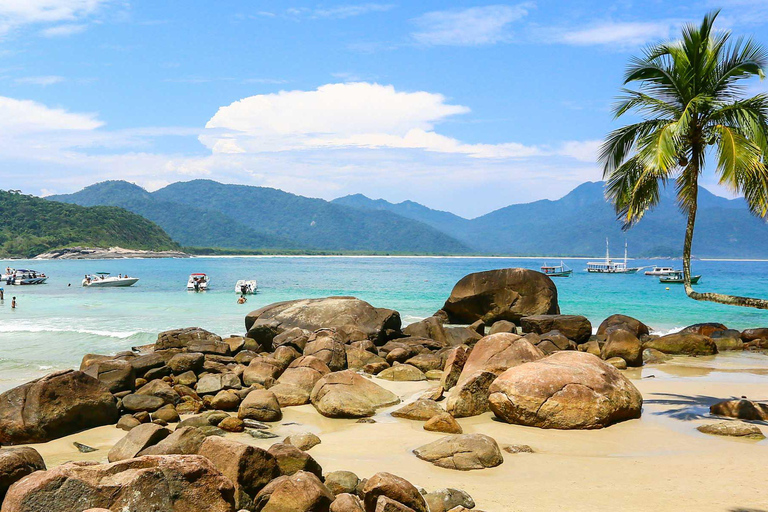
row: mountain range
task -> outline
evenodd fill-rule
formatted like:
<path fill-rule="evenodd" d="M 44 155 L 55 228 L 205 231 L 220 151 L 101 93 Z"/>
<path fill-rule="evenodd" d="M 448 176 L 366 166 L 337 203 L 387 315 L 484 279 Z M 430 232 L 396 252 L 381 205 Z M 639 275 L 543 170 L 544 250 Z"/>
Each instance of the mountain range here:
<path fill-rule="evenodd" d="M 52 200 L 79 204 L 121 206 L 158 224 L 175 240 L 185 246 L 245 249 L 354 251 L 398 253 L 595 256 L 604 253 L 606 238 L 610 239 L 617 257 L 626 238 L 632 257 L 680 257 L 686 217 L 677 209 L 672 188 L 664 190 L 660 204 L 632 229 L 623 232 L 611 205 L 604 199 L 603 182 L 586 182 L 558 200 L 543 200 L 507 206 L 471 220 L 410 201 L 394 203 L 357 194 L 328 201 L 300 196 L 271 188 L 221 184 L 207 179 L 173 184 L 151 193 L 135 185 L 122 181 L 102 182 L 74 194 L 47 197 Z M 693 252 L 698 257 L 768 258 L 768 226 L 750 214 L 743 199 L 726 199 L 701 188 Z"/>

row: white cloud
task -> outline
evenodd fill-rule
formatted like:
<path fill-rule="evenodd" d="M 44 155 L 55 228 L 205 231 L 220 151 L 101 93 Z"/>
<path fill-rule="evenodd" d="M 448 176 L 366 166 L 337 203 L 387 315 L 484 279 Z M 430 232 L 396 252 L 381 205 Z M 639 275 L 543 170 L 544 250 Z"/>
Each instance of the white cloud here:
<path fill-rule="evenodd" d="M 314 10 L 314 16 L 322 18 L 342 19 L 377 12 L 385 12 L 394 8 L 394 4 L 368 3 L 363 4 L 349 5 L 343 5 L 327 8 L 319 8 Z"/>
<path fill-rule="evenodd" d="M 70 113 L 65 110 L 52 108 L 30 100 L 21 100 L 0 96 L 0 133 L 22 134 L 48 131 L 93 130 L 103 125 L 93 114 L 86 114 Z"/>
<path fill-rule="evenodd" d="M 535 156 L 543 153 L 542 149 L 517 143 L 487 144 L 468 144 L 435 132 L 435 125 L 452 116 L 470 112 L 468 107 L 447 103 L 443 95 L 426 92 L 398 92 L 395 87 L 363 82 L 326 84 L 313 91 L 283 91 L 279 93 L 252 96 L 223 107 L 210 119 L 200 140 L 215 153 L 264 153 L 313 149 L 364 148 L 419 149 L 433 152 L 462 154 L 477 158 L 517 158 Z"/>
<path fill-rule="evenodd" d="M 602 145 L 603 141 L 599 140 L 588 140 L 586 141 L 568 141 L 563 143 L 557 153 L 560 155 L 569 157 L 582 162 L 596 163 L 598 160 L 600 148 Z"/>
<path fill-rule="evenodd" d="M 44 29 L 39 33 L 42 35 L 49 38 L 56 37 L 65 37 L 86 31 L 87 25 L 83 24 L 64 24 Z"/>
<path fill-rule="evenodd" d="M 65 81 L 65 78 L 60 76 L 54 75 L 48 75 L 44 76 L 35 76 L 23 77 L 13 80 L 17 83 L 22 84 L 27 84 L 44 86 L 53 85 Z"/>
<path fill-rule="evenodd" d="M 606 22 L 597 24 L 584 28 L 575 29 L 551 30 L 549 37 L 558 42 L 580 46 L 599 45 L 616 45 L 621 47 L 642 45 L 653 41 L 669 39 L 672 34 L 676 32 L 680 24 L 679 21 L 667 20 L 650 22 Z"/>
<path fill-rule="evenodd" d="M 427 13 L 412 21 L 417 25 L 417 31 L 411 34 L 412 38 L 420 44 L 430 45 L 472 46 L 493 44 L 508 41 L 511 36 L 509 29 L 510 24 L 521 19 L 527 15 L 533 4 L 528 3 L 514 5 L 494 5 L 457 10 L 436 11 Z"/>
<path fill-rule="evenodd" d="M 1 0 L 0 5 L 0 34 L 25 25 L 40 24 L 52 24 L 65 22 L 72 23 L 92 15 L 102 6 L 106 4 L 112 0 Z M 66 31 L 67 29 L 59 28 Z"/>

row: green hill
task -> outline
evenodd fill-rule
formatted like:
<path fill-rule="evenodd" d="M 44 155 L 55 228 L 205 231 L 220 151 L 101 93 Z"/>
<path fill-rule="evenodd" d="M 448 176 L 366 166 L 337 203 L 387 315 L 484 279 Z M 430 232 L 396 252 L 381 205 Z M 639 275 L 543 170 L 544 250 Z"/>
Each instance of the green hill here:
<path fill-rule="evenodd" d="M 119 246 L 130 249 L 157 250 L 172 250 L 180 247 L 160 227 L 140 216 L 121 208 L 105 206 L 86 207 L 55 202 L 32 196 L 0 190 L 0 257 L 31 257 L 55 248 L 78 245 L 97 247 Z"/>

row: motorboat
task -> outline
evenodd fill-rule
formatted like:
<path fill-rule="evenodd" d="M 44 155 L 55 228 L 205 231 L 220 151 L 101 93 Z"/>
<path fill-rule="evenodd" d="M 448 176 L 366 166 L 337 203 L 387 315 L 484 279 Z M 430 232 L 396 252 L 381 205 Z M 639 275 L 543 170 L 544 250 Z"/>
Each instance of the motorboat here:
<path fill-rule="evenodd" d="M 684 276 L 683 271 L 674 271 L 673 273 L 661 276 L 659 278 L 660 283 L 669 284 L 667 283 L 680 284 L 684 284 Z M 700 275 L 691 275 L 691 284 L 697 284 L 702 276 Z"/>
<path fill-rule="evenodd" d="M 644 275 L 649 276 L 660 276 L 672 274 L 678 271 L 672 267 L 658 266 L 654 266 L 652 270 L 648 270 L 644 272 Z"/>
<path fill-rule="evenodd" d="M 550 277 L 570 277 L 574 271 L 568 267 L 561 260 L 560 265 L 549 266 L 545 261 L 545 264 L 541 266 L 541 272 Z"/>
<path fill-rule="evenodd" d="M 189 276 L 187 286 L 187 290 L 194 291 L 205 291 L 208 289 L 210 281 L 208 277 L 205 273 L 194 273 Z"/>
<path fill-rule="evenodd" d="M 238 280 L 235 286 L 235 292 L 243 295 L 248 294 L 252 294 L 256 293 L 257 289 L 257 280 Z"/>
<path fill-rule="evenodd" d="M 107 272 L 99 272 L 90 275 L 86 275 L 82 282 L 82 286 L 87 287 L 126 287 L 131 286 L 137 282 L 138 282 L 139 278 L 120 275 L 116 276 L 111 276 L 111 274 Z"/>
<path fill-rule="evenodd" d="M 639 271 L 639 267 L 627 267 L 627 244 L 625 240 L 624 262 L 618 262 L 611 260 L 609 253 L 609 243 L 606 237 L 606 257 L 604 261 L 600 262 L 588 262 L 586 271 L 590 273 L 619 274 L 634 274 Z"/>
<path fill-rule="evenodd" d="M 6 285 L 30 285 L 43 284 L 49 278 L 44 273 L 29 269 L 14 269 L 6 268 L 6 273 L 1 276 L 0 278 Z"/>

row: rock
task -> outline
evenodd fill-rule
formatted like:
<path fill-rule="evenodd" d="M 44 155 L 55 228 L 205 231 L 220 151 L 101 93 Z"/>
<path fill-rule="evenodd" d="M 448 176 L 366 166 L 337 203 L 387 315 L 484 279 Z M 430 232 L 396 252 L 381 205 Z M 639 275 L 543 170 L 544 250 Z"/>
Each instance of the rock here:
<path fill-rule="evenodd" d="M 133 391 L 135 387 L 136 371 L 129 361 L 114 359 L 104 360 L 97 361 L 81 369 L 87 374 L 95 378 L 107 386 L 110 392 L 114 393 L 122 391 Z"/>
<path fill-rule="evenodd" d="M 178 428 L 169 435 L 155 444 L 145 448 L 138 453 L 139 456 L 150 455 L 170 455 L 174 454 L 185 455 L 197 454 L 206 437 L 199 429 L 194 427 L 185 426 Z"/>
<path fill-rule="evenodd" d="M 180 415 L 191 414 L 199 414 L 204 409 L 203 405 L 201 401 L 197 401 L 189 397 L 183 397 L 181 402 L 175 406 L 177 411 Z"/>
<path fill-rule="evenodd" d="M 445 488 L 427 494 L 425 498 L 430 508 L 430 512 L 447 512 L 457 507 L 462 507 L 465 509 L 471 509 L 475 507 L 475 503 L 471 496 L 463 490 L 449 488 Z"/>
<path fill-rule="evenodd" d="M 180 417 L 178 413 L 173 405 L 168 404 L 162 407 L 151 414 L 152 420 L 161 420 L 167 423 L 175 423 L 180 421 Z"/>
<path fill-rule="evenodd" d="M 372 363 L 368 364 L 363 367 L 363 372 L 368 373 L 366 374 L 376 375 L 389 368 L 389 364 L 386 362 L 378 362 L 376 363 Z"/>
<path fill-rule="evenodd" d="M 37 451 L 30 447 L 18 447 L 16 448 L 0 448 L 0 504 L 2 504 L 4 498 L 11 485 L 28 475 L 36 471 L 45 471 L 46 467 L 43 459 Z"/>
<path fill-rule="evenodd" d="M 144 380 L 151 381 L 157 379 L 161 379 L 172 374 L 172 370 L 166 365 L 158 368 L 151 369 L 146 372 L 144 376 Z"/>
<path fill-rule="evenodd" d="M 325 363 L 331 371 L 340 371 L 346 369 L 347 361 L 345 348 L 341 338 L 334 329 L 319 329 L 310 335 L 304 351 L 304 355 L 316 357 Z"/>
<path fill-rule="evenodd" d="M 605 361 L 606 363 L 611 365 L 617 369 L 619 370 L 623 370 L 627 369 L 627 364 L 625 360 L 623 358 L 619 357 L 613 357 L 611 358 L 610 358 Z"/>
<path fill-rule="evenodd" d="M 212 398 L 211 407 L 217 410 L 228 411 L 237 410 L 241 401 L 238 395 L 233 390 L 221 390 Z"/>
<path fill-rule="evenodd" d="M 309 338 L 311 332 L 305 329 L 297 328 L 291 328 L 278 335 L 273 338 L 272 343 L 273 347 L 276 349 L 282 346 L 289 346 L 295 348 L 298 352 L 303 353 Z"/>
<path fill-rule="evenodd" d="M 397 364 L 378 373 L 377 377 L 385 380 L 396 381 L 421 381 L 426 380 L 426 376 L 417 368 L 408 364 Z"/>
<path fill-rule="evenodd" d="M 179 402 L 181 397 L 167 382 L 159 379 L 156 379 L 149 382 L 137 390 L 135 394 L 142 396 L 153 396 L 161 398 L 165 404 L 175 404 Z"/>
<path fill-rule="evenodd" d="M 505 333 L 501 333 L 487 336 L 477 342 L 469 355 L 458 380 L 458 385 L 479 371 L 488 371 L 498 375 L 510 368 L 524 363 L 541 359 L 544 355 L 539 349 L 535 347 L 526 339 L 515 334 Z"/>
<path fill-rule="evenodd" d="M 243 350 L 238 352 L 234 359 L 236 363 L 244 365 L 248 365 L 252 360 L 257 358 L 261 356 L 255 352 L 248 350 Z"/>
<path fill-rule="evenodd" d="M 331 512 L 365 512 L 362 503 L 358 497 L 349 493 L 343 493 L 341 494 L 337 494 L 329 510 Z"/>
<path fill-rule="evenodd" d="M 116 423 L 119 416 L 116 400 L 107 387 L 96 379 L 79 371 L 67 370 L 54 373 L 9 390 L 0 395 L 0 444 L 16 444 L 44 442 L 98 426 Z"/>
<path fill-rule="evenodd" d="M 47 471 L 40 471 L 30 475 L 10 489 L 3 504 L 4 512 L 32 512 L 77 511 L 98 508 L 119 511 L 147 512 L 154 511 L 219 512 L 230 512 L 234 510 L 234 489 L 231 481 L 219 473 L 206 458 L 195 455 L 170 455 L 166 456 L 148 456 L 106 464 L 80 463 L 67 463 Z"/>
<path fill-rule="evenodd" d="M 248 394 L 246 398 L 241 402 L 238 412 L 239 419 L 251 419 L 259 421 L 279 421 L 282 417 L 282 412 L 276 397 L 271 391 L 262 389 L 257 389 Z"/>
<path fill-rule="evenodd" d="M 171 433 L 168 429 L 152 423 L 145 423 L 134 428 L 111 448 L 108 454 L 108 462 L 114 462 L 134 458 L 142 451 L 147 448 L 158 443 L 170 435 Z"/>
<path fill-rule="evenodd" d="M 497 377 L 496 374 L 488 371 L 480 370 L 462 380 L 451 390 L 446 403 L 446 410 L 455 417 L 467 417 L 479 415 L 490 410 L 489 405 L 489 387 Z"/>
<path fill-rule="evenodd" d="M 599 326 L 596 334 L 599 336 L 607 335 L 611 331 L 617 329 L 622 329 L 633 333 L 636 337 L 640 338 L 645 335 L 649 335 L 650 331 L 647 325 L 634 318 L 624 315 L 616 314 L 608 317 Z"/>
<path fill-rule="evenodd" d="M 143 355 L 131 359 L 130 364 L 134 367 L 136 378 L 144 376 L 146 372 L 152 369 L 161 367 L 165 365 L 167 356 L 165 354 L 157 353 L 152 353 Z"/>
<path fill-rule="evenodd" d="M 293 361 L 277 380 L 278 385 L 288 384 L 295 387 L 306 393 L 306 400 L 299 403 L 293 403 L 290 405 L 301 405 L 309 402 L 309 395 L 317 381 L 331 372 L 326 364 L 318 358 L 311 356 L 303 356 Z"/>
<path fill-rule="evenodd" d="M 221 337 L 203 329 L 195 327 L 188 327 L 190 328 L 176 329 L 159 333 L 154 347 L 156 351 L 177 348 L 182 349 L 187 348 L 190 344 L 198 342 L 222 342 Z"/>
<path fill-rule="evenodd" d="M 642 351 L 644 365 L 645 364 L 659 364 L 671 359 L 671 357 L 655 349 L 647 348 Z"/>
<path fill-rule="evenodd" d="M 347 367 L 350 369 L 360 369 L 369 364 L 385 362 L 385 359 L 361 347 L 352 345 L 346 345 L 344 346 L 346 353 Z"/>
<path fill-rule="evenodd" d="M 508 445 L 503 448 L 503 450 L 510 454 L 525 453 L 534 453 L 533 449 L 529 445 L 517 444 L 512 445 Z"/>
<path fill-rule="evenodd" d="M 407 404 L 390 414 L 394 417 L 415 420 L 426 421 L 434 416 L 445 412 L 443 408 L 433 400 L 425 399 L 420 399 Z"/>
<path fill-rule="evenodd" d="M 425 373 L 434 370 L 442 371 L 443 367 L 443 360 L 439 355 L 432 353 L 426 353 L 422 354 L 419 354 L 405 361 L 405 363 L 413 366 Z"/>
<path fill-rule="evenodd" d="M 712 336 L 712 334 L 718 331 L 723 331 L 728 329 L 725 325 L 718 323 L 698 323 L 687 327 L 681 330 L 678 334 L 695 334 L 710 337 Z"/>
<path fill-rule="evenodd" d="M 175 355 L 169 360 L 167 364 L 173 372 L 173 373 L 178 375 L 190 371 L 197 373 L 202 370 L 205 360 L 204 354 L 200 353 L 180 353 Z"/>
<path fill-rule="evenodd" d="M 696 334 L 677 333 L 664 336 L 650 340 L 644 343 L 643 347 L 655 349 L 667 354 L 706 355 L 717 354 L 717 347 L 713 340 L 707 336 Z"/>
<path fill-rule="evenodd" d="M 276 396 L 279 406 L 284 407 L 304 405 L 309 403 L 311 390 L 309 391 L 291 384 L 279 383 L 273 386 L 268 389 Z"/>
<path fill-rule="evenodd" d="M 744 342 L 740 338 L 741 334 L 739 331 L 731 329 L 716 331 L 712 333 L 711 338 L 715 343 L 719 352 L 734 350 L 743 350 L 744 346 Z"/>
<path fill-rule="evenodd" d="M 298 448 L 299 450 L 306 451 L 321 443 L 320 437 L 310 432 L 302 432 L 304 433 L 295 434 L 288 436 L 284 441 L 285 443 L 290 444 Z"/>
<path fill-rule="evenodd" d="M 416 456 L 440 467 L 465 471 L 470 470 L 489 468 L 497 466 L 504 462 L 498 445 L 494 439 L 484 434 L 459 434 L 444 437 L 438 440 L 418 448 L 413 451 Z"/>
<path fill-rule="evenodd" d="M 210 426 L 206 426 L 198 427 L 198 430 L 202 433 L 207 437 L 215 436 L 222 437 L 226 435 L 226 432 L 222 429 L 217 426 L 208 425 Z"/>
<path fill-rule="evenodd" d="M 443 412 L 434 416 L 425 422 L 423 428 L 428 431 L 440 432 L 452 434 L 462 434 L 463 430 L 454 417 L 454 416 L 447 412 Z"/>
<path fill-rule="evenodd" d="M 116 424 L 116 428 L 123 429 L 121 430 L 129 431 L 142 423 L 137 419 L 131 415 L 123 415 Z"/>
<path fill-rule="evenodd" d="M 379 496 L 376 503 L 375 512 L 414 512 L 413 509 L 391 499 L 385 496 Z"/>
<path fill-rule="evenodd" d="M 623 329 L 613 329 L 607 335 L 607 340 L 601 351 L 601 357 L 605 360 L 618 357 L 625 361 L 624 367 L 631 366 L 633 367 L 642 366 L 643 362 L 643 358 L 642 353 L 643 349 L 640 341 L 633 333 Z"/>
<path fill-rule="evenodd" d="M 425 500 L 419 491 L 409 482 L 402 478 L 387 472 L 379 472 L 367 480 L 362 490 L 364 498 L 364 507 L 366 512 L 376 512 L 376 505 L 380 496 L 384 496 L 392 500 L 412 509 L 417 512 L 429 512 Z"/>
<path fill-rule="evenodd" d="M 273 382 L 280 376 L 284 369 L 281 363 L 273 358 L 261 357 L 251 361 L 243 374 L 243 383 L 247 386 L 258 384 L 269 388 Z"/>
<path fill-rule="evenodd" d="M 743 437 L 758 440 L 762 440 L 766 438 L 758 426 L 740 421 L 723 421 L 721 422 L 708 424 L 697 427 L 700 432 L 713 435 L 739 437 Z"/>
<path fill-rule="evenodd" d="M 256 439 L 274 439 L 280 437 L 271 432 L 265 430 L 261 430 L 250 428 L 246 428 L 245 431 L 247 434 Z"/>
<path fill-rule="evenodd" d="M 461 279 L 454 287 L 443 308 L 452 323 L 470 323 L 480 320 L 489 325 L 501 319 L 519 323 L 522 317 L 534 315 L 551 314 L 559 314 L 557 295 L 557 288 L 550 278 L 543 274 L 532 270 L 517 268 L 508 268 L 470 274 Z"/>
<path fill-rule="evenodd" d="M 207 411 L 205 413 L 187 418 L 181 421 L 176 429 L 187 426 L 198 427 L 211 426 L 215 426 L 228 417 L 229 417 L 229 414 L 219 411 Z"/>
<path fill-rule="evenodd" d="M 231 354 L 236 354 L 240 352 L 245 346 L 245 338 L 240 336 L 231 336 L 222 340 L 222 341 L 228 345 L 229 345 Z"/>
<path fill-rule="evenodd" d="M 322 478 L 322 469 L 312 456 L 298 448 L 290 444 L 284 443 L 276 443 L 269 448 L 269 453 L 273 455 L 277 461 L 281 474 L 289 476 L 301 471 L 309 472 L 315 475 L 319 478 Z"/>
<path fill-rule="evenodd" d="M 282 476 L 272 481 L 263 489 L 259 492 L 254 501 L 254 509 L 262 512 L 320 512 L 328 510 L 334 499 L 333 495 L 317 476 L 311 473 L 301 471 L 291 476 Z"/>
<path fill-rule="evenodd" d="M 359 477 L 355 473 L 348 471 L 334 471 L 325 475 L 325 484 L 337 498 L 341 494 L 348 493 L 350 494 L 355 493 L 360 481 Z"/>
<path fill-rule="evenodd" d="M 224 389 L 240 389 L 242 386 L 239 377 L 232 373 L 224 374 L 209 374 L 201 376 L 197 382 L 196 391 L 199 395 L 204 395 L 209 394 L 214 395 Z M 250 383 L 246 381 L 245 385 L 250 385 Z"/>
<path fill-rule="evenodd" d="M 442 380 L 443 375 L 443 371 L 441 370 L 430 370 L 424 373 L 427 380 L 435 381 L 439 381 Z"/>
<path fill-rule="evenodd" d="M 219 423 L 218 427 L 227 432 L 231 432 L 235 433 L 242 432 L 246 429 L 245 428 L 243 420 L 233 416 L 231 416 L 223 420 Z"/>
<path fill-rule="evenodd" d="M 256 494 L 260 491 L 272 480 L 280 475 L 277 462 L 273 455 L 260 448 L 218 437 L 207 437 L 200 447 L 199 454 L 209 459 L 218 471 L 233 482 L 235 487 L 235 505 L 239 508 L 251 508 Z"/>
<path fill-rule="evenodd" d="M 276 360 L 280 363 L 282 367 L 286 368 L 292 362 L 303 355 L 294 348 L 289 346 L 283 346 L 276 348 L 271 357 Z"/>
<path fill-rule="evenodd" d="M 741 332 L 741 339 L 745 342 L 749 342 L 764 339 L 768 339 L 768 328 L 754 328 L 752 329 L 746 329 Z"/>
<path fill-rule="evenodd" d="M 466 345 L 460 345 L 452 350 L 447 357 L 444 367 L 441 382 L 443 389 L 448 390 L 455 386 L 466 363 L 470 350 Z"/>
<path fill-rule="evenodd" d="M 508 333 L 516 333 L 516 326 L 514 323 L 507 320 L 500 320 L 493 323 L 487 334 Z"/>
<path fill-rule="evenodd" d="M 498 377 L 491 385 L 489 400 L 491 409 L 498 418 L 509 423 L 545 428 L 568 429 L 582 429 L 601 428 L 616 422 L 640 417 L 642 403 L 642 396 L 632 383 L 612 366 L 590 354 L 574 351 L 557 352 L 541 360 L 511 368 Z"/>
<path fill-rule="evenodd" d="M 312 331 L 325 328 L 335 329 L 343 342 L 365 339 L 369 339 L 383 344 L 389 337 L 389 332 L 399 332 L 401 325 L 399 313 L 390 309 L 375 308 L 366 302 L 352 297 L 329 297 L 317 299 L 305 299 L 276 303 L 252 312 L 246 316 L 245 324 L 249 337 L 257 340 L 256 336 L 272 338 L 295 327 Z"/>
<path fill-rule="evenodd" d="M 165 405 L 164 400 L 160 397 L 148 395 L 131 394 L 122 399 L 122 405 L 125 410 L 133 412 L 145 411 L 150 412 L 158 410 L 161 407 Z"/>
<path fill-rule="evenodd" d="M 197 382 L 197 377 L 193 371 L 187 371 L 175 377 L 174 382 L 178 385 L 182 385 L 187 387 L 194 386 Z"/>
<path fill-rule="evenodd" d="M 372 416 L 378 408 L 396 404 L 400 401 L 396 395 L 350 370 L 340 372 L 330 373 L 322 378 L 315 384 L 310 397 L 311 402 L 318 412 L 326 417 L 339 418 L 356 418 Z"/>
<path fill-rule="evenodd" d="M 727 400 L 719 402 L 710 406 L 710 413 L 715 415 L 731 417 L 746 420 L 768 420 L 768 404 L 761 403 L 743 399 L 739 400 Z"/>
<path fill-rule="evenodd" d="M 565 350 L 575 350 L 579 347 L 574 342 L 563 335 L 558 331 L 550 331 L 539 336 L 537 333 L 530 333 L 523 337 L 532 343 L 546 355 L 549 355 L 558 351 Z"/>
<path fill-rule="evenodd" d="M 519 319 L 523 332 L 529 333 L 543 334 L 554 330 L 558 331 L 564 336 L 578 344 L 584 343 L 589 340 L 592 333 L 592 325 L 586 317 L 578 315 L 533 315 Z"/>

